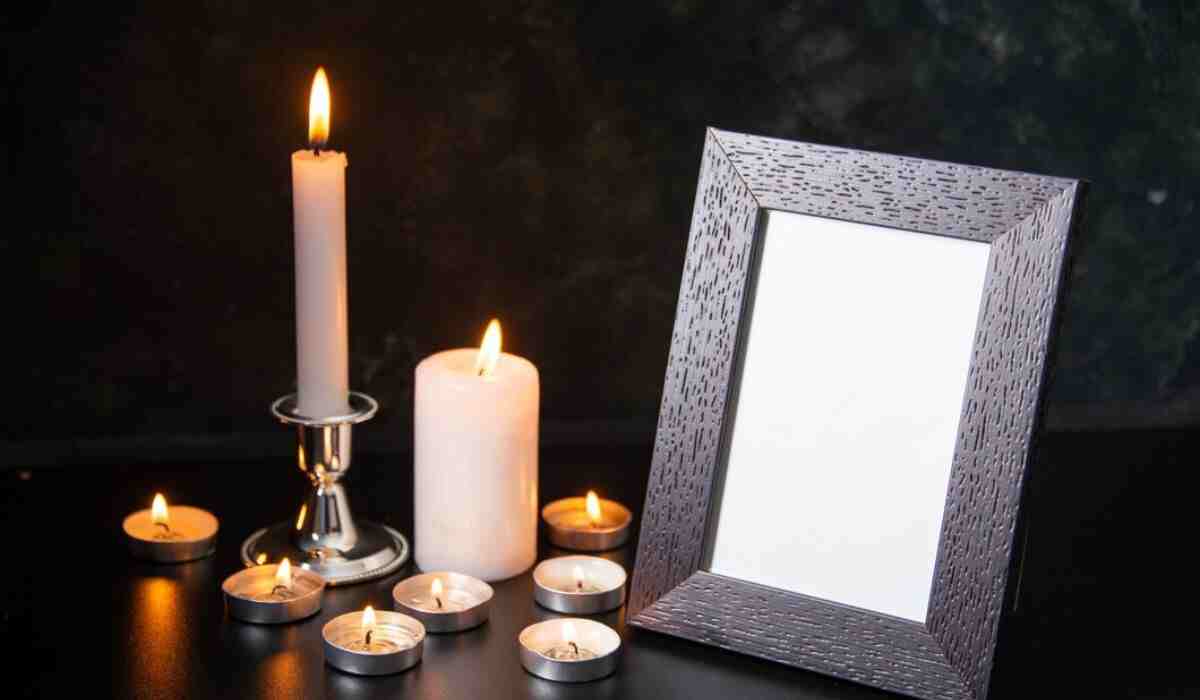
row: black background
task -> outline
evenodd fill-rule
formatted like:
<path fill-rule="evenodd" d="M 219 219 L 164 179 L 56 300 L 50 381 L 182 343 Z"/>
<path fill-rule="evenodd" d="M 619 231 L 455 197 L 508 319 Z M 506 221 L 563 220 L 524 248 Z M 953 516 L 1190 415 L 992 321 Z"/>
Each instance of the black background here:
<path fill-rule="evenodd" d="M 707 2 L 569 3 L 539 0 L 523 3 L 36 3 L 6 8 L 3 21 L 9 178 L 3 248 L 7 296 L 8 401 L 0 402 L 0 435 L 27 460 L 56 461 L 114 447 L 128 454 L 203 438 L 236 458 L 272 427 L 265 406 L 295 384 L 289 154 L 305 140 L 308 91 L 315 66 L 326 65 L 333 88 L 333 145 L 348 152 L 351 385 L 382 401 L 380 449 L 402 450 L 408 442 L 413 365 L 435 350 L 476 344 L 490 316 L 503 321 L 508 349 L 533 359 L 543 372 L 543 414 L 550 432 L 598 423 L 648 441 L 653 433 L 705 126 L 1093 180 L 1050 401 L 1052 425 L 1067 428 L 1191 425 L 1200 417 L 1200 249 L 1195 210 L 1200 161 L 1200 9 L 1186 2 Z"/>

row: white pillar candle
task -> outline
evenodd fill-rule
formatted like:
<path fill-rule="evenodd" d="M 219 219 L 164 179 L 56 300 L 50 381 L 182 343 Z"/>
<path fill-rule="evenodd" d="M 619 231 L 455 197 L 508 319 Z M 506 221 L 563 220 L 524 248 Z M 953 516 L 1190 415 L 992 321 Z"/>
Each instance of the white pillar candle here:
<path fill-rule="evenodd" d="M 415 375 L 414 508 L 415 560 L 422 570 L 453 570 L 488 581 L 506 579 L 525 572 L 536 559 L 539 378 L 536 367 L 526 359 L 500 351 L 499 324 L 492 321 L 482 347 L 450 350 L 428 357 L 417 366 Z"/>
<path fill-rule="evenodd" d="M 294 214 L 296 300 L 298 413 L 311 417 L 326 417 L 348 413 L 348 331 L 347 308 L 345 181 L 346 156 L 341 152 L 320 150 L 328 138 L 330 106 L 329 90 L 323 69 L 318 69 L 310 98 L 309 133 L 310 148 L 293 153 L 291 158 Z"/>

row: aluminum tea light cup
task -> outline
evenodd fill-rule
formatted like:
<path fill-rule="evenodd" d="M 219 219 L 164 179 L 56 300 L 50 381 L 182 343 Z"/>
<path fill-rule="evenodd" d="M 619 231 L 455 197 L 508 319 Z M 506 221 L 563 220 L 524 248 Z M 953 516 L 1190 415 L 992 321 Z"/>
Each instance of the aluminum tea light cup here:
<path fill-rule="evenodd" d="M 625 601 L 626 572 L 619 564 L 597 557 L 581 555 L 573 555 L 544 560 L 533 570 L 534 596 L 537 603 L 548 609 L 567 614 L 593 614 L 609 611 L 620 607 Z"/>
<path fill-rule="evenodd" d="M 154 496 L 152 508 L 131 513 L 123 522 L 123 529 L 129 550 L 135 557 L 160 563 L 179 563 L 207 557 L 215 551 L 215 541 L 219 526 L 217 518 L 207 511 L 194 507 L 177 505 L 168 507 L 161 493 Z"/>
<path fill-rule="evenodd" d="M 594 552 L 614 549 L 625 544 L 629 537 L 632 514 L 625 506 L 615 501 L 598 498 L 594 491 L 589 491 L 586 497 L 574 497 L 557 500 L 546 505 L 542 511 L 542 517 L 547 526 L 548 540 L 555 546 L 575 551 Z"/>
<path fill-rule="evenodd" d="M 318 612 L 321 608 L 326 581 L 318 575 L 305 569 L 291 566 L 285 558 L 280 564 L 265 564 L 244 569 L 233 574 L 224 581 L 222 587 L 228 611 L 231 617 L 247 622 L 262 624 L 281 624 L 307 618 Z"/>
<path fill-rule="evenodd" d="M 599 622 L 581 618 L 559 618 L 533 624 L 525 628 L 518 636 L 521 663 L 527 672 L 547 680 L 563 682 L 585 682 L 605 677 L 615 672 L 622 642 L 615 630 Z"/>
<path fill-rule="evenodd" d="M 421 660 L 426 632 L 421 622 L 405 614 L 389 611 L 376 611 L 369 606 L 363 611 L 343 614 L 329 621 L 322 629 L 325 660 L 331 666 L 349 673 L 368 676 L 392 674 L 409 669 Z"/>
<path fill-rule="evenodd" d="M 442 633 L 462 631 L 476 627 L 486 622 L 489 616 L 493 592 L 492 587 L 481 580 L 467 575 L 453 572 L 431 572 L 414 576 L 397 583 L 393 589 L 393 600 L 396 609 L 420 621 L 429 633 Z"/>

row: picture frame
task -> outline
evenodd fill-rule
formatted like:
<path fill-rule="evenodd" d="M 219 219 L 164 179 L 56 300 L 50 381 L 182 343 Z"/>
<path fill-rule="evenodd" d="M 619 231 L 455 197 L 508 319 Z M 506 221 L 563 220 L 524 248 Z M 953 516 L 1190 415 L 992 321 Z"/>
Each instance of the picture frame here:
<path fill-rule="evenodd" d="M 994 684 L 996 642 L 1007 611 L 1016 600 L 1023 490 L 1041 421 L 1048 367 L 1086 182 L 784 140 L 709 129 L 706 134 L 627 612 L 631 625 L 919 698 L 985 700 Z M 989 244 L 987 268 L 942 518 L 926 618 L 920 622 L 708 571 L 747 333 L 767 219 L 770 212 L 787 212 Z"/>

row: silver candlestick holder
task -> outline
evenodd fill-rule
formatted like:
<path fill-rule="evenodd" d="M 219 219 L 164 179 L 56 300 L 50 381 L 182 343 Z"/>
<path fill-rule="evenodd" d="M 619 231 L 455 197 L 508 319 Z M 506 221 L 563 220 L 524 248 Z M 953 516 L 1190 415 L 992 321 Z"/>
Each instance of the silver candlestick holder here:
<path fill-rule="evenodd" d="M 404 536 L 386 525 L 354 520 L 341 478 L 351 467 L 351 438 L 353 426 L 374 416 L 378 408 L 377 401 L 364 394 L 350 391 L 348 414 L 321 418 L 308 417 L 297 412 L 296 394 L 281 397 L 272 404 L 271 411 L 282 423 L 296 426 L 298 439 L 298 467 L 311 480 L 312 488 L 295 521 L 280 523 L 254 532 L 242 544 L 241 557 L 247 566 L 269 562 L 277 562 L 286 557 L 303 568 L 318 574 L 331 586 L 367 581 L 393 573 L 407 561 L 411 549 Z"/>

